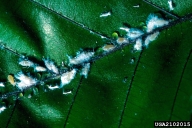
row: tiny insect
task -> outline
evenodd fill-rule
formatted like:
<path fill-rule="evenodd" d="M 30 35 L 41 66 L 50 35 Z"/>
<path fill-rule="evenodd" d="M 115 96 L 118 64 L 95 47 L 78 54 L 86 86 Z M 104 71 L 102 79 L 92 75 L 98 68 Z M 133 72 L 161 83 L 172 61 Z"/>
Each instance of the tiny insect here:
<path fill-rule="evenodd" d="M 106 17 L 111 15 L 111 14 L 110 10 L 109 12 L 103 13 L 99 16 L 101 17 Z"/>
<path fill-rule="evenodd" d="M 138 4 L 133 6 L 135 8 L 139 8 L 141 6 Z"/>
<path fill-rule="evenodd" d="M 0 87 L 5 87 L 4 83 L 2 82 L 0 82 Z"/>
<path fill-rule="evenodd" d="M 8 78 L 9 83 L 14 86 L 16 85 L 15 79 L 14 79 L 13 75 L 8 75 L 7 80 Z"/>
<path fill-rule="evenodd" d="M 15 75 L 16 79 L 20 80 L 20 82 L 17 82 L 16 86 L 21 90 L 25 89 L 26 88 L 36 84 L 37 82 L 37 80 L 29 76 L 27 76 L 21 72 L 19 72 L 19 73 Z"/>
<path fill-rule="evenodd" d="M 61 88 L 66 85 L 70 83 L 75 77 L 77 70 L 78 69 L 74 69 L 68 72 L 63 73 L 61 76 L 61 81 L 60 88 Z"/>
<path fill-rule="evenodd" d="M 86 78 L 87 78 L 89 70 L 90 70 L 90 63 L 86 63 L 85 65 L 84 63 L 82 70 L 81 68 L 81 73 L 80 74 Z"/>
<path fill-rule="evenodd" d="M 57 85 L 55 86 L 49 86 L 47 87 L 51 90 L 59 89 L 59 86 Z"/>
<path fill-rule="evenodd" d="M 135 28 L 130 28 L 129 32 L 127 34 L 127 38 L 132 40 L 133 39 L 137 38 L 145 33 L 139 29 Z"/>
<path fill-rule="evenodd" d="M 5 106 L 1 106 L 0 109 L 0 113 L 1 113 L 7 108 Z"/>
<path fill-rule="evenodd" d="M 162 27 L 169 24 L 169 22 L 161 18 L 157 18 L 159 17 L 154 14 L 150 14 L 148 17 L 146 22 L 147 26 L 147 32 L 150 32 L 156 28 L 161 27 Z"/>
<path fill-rule="evenodd" d="M 64 95 L 71 94 L 72 92 L 73 91 L 69 91 L 67 92 L 63 92 Z"/>
<path fill-rule="evenodd" d="M 106 52 L 113 50 L 115 47 L 113 44 L 107 44 L 103 46 L 102 49 L 103 50 Z"/>
<path fill-rule="evenodd" d="M 138 51 L 142 50 L 142 39 L 138 38 L 140 39 L 137 39 L 135 45 L 134 44 L 134 49 Z"/>
<path fill-rule="evenodd" d="M 76 65 L 81 64 L 88 61 L 94 56 L 94 52 L 90 52 L 84 51 L 83 52 L 79 53 L 81 52 L 78 52 L 76 57 L 73 58 L 69 57 L 68 56 L 69 60 L 69 65 Z"/>
<path fill-rule="evenodd" d="M 173 1 L 172 0 L 168 0 L 168 3 L 170 11 L 174 10 L 173 5 Z"/>
<path fill-rule="evenodd" d="M 123 37 L 120 37 L 117 39 L 117 43 L 120 45 L 125 43 L 129 43 L 129 39 L 128 41 L 127 39 Z"/>
<path fill-rule="evenodd" d="M 19 63 L 21 66 L 30 67 L 34 66 L 34 63 L 31 61 L 27 59 L 23 58 L 19 58 Z"/>
<path fill-rule="evenodd" d="M 119 29 L 123 30 L 127 32 L 131 31 L 130 30 L 130 28 L 126 27 L 120 27 Z"/>
<path fill-rule="evenodd" d="M 41 66 L 35 65 L 34 68 L 35 71 L 38 72 L 44 72 L 48 70 L 46 68 Z"/>
<path fill-rule="evenodd" d="M 51 71 L 56 74 L 59 74 L 59 71 L 57 67 L 55 66 L 53 61 L 47 59 L 43 59 L 45 65 L 47 69 Z"/>
<path fill-rule="evenodd" d="M 144 42 L 145 46 L 148 46 L 150 42 L 154 41 L 158 36 L 159 34 L 159 32 L 156 32 L 152 34 L 148 36 L 147 36 Z"/>

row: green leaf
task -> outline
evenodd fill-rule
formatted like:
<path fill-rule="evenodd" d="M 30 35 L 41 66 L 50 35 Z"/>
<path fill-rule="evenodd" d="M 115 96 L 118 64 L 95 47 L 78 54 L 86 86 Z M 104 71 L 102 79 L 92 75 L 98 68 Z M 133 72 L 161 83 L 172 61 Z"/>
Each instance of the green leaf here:
<path fill-rule="evenodd" d="M 72 91 L 72 94 L 64 95 L 62 89 L 50 91 L 47 87 L 49 85 L 55 85 L 60 84 L 58 80 L 53 80 L 37 85 L 34 93 L 34 87 L 23 92 L 24 96 L 19 98 L 15 95 L 6 99 L 1 98 L 0 105 L 8 107 L 4 111 L 0 113 L 0 121 L 1 127 L 48 127 L 52 128 L 65 127 L 81 127 L 85 128 L 96 127 L 154 127 L 154 121 L 192 121 L 192 82 L 190 78 L 192 75 L 192 49 L 191 36 L 192 28 L 190 20 L 164 29 L 155 41 L 151 42 L 148 47 L 140 51 L 133 51 L 133 43 L 121 48 L 114 52 L 97 60 L 91 64 L 91 69 L 87 79 L 79 75 L 79 71 L 74 80 L 68 85 L 64 87 L 64 91 Z M 174 20 L 175 17 L 171 17 L 170 13 L 179 17 L 185 16 L 192 12 L 190 1 L 174 1 L 175 5 L 173 12 L 169 12 L 167 1 L 148 1 L 159 7 L 153 6 L 146 2 L 137 0 L 119 1 L 97 1 L 97 2 L 85 0 L 81 1 L 69 0 L 71 1 L 33 0 L 12 0 L 8 1 L 0 1 L 0 37 L 1 45 L 6 46 L 0 52 L 0 80 L 6 83 L 6 88 L 0 88 L 0 94 L 11 93 L 18 89 L 6 81 L 9 74 L 16 74 L 20 71 L 28 73 L 30 72 L 32 76 L 43 79 L 48 76 L 44 73 L 36 73 L 30 68 L 23 68 L 17 63 L 21 55 L 25 55 L 35 62 L 43 65 L 42 58 L 51 58 L 59 68 L 63 68 L 62 63 L 68 64 L 68 56 L 75 56 L 80 49 L 91 49 L 96 50 L 105 44 L 110 42 L 114 32 L 118 33 L 120 37 L 125 36 L 125 32 L 119 29 L 122 25 L 127 25 L 136 28 L 142 28 L 145 23 L 147 18 L 150 13 L 158 13 L 162 14 L 164 18 Z M 111 11 L 111 15 L 107 17 L 100 17 L 101 14 Z M 165 14 L 157 8 L 164 8 L 169 13 Z M 132 6 L 139 5 L 139 8 Z M 101 38 L 103 36 L 107 37 L 105 39 Z"/>

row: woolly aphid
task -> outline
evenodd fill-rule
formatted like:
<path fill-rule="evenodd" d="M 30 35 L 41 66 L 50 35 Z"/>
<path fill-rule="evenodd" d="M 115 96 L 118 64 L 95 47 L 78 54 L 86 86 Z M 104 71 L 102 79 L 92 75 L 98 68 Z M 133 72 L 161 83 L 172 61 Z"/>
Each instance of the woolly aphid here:
<path fill-rule="evenodd" d="M 144 32 L 139 29 L 135 28 L 130 28 L 127 34 L 127 38 L 132 40 L 139 37 L 140 36 L 144 34 Z"/>
<path fill-rule="evenodd" d="M 22 66 L 29 67 L 33 67 L 34 65 L 35 64 L 31 61 L 25 58 L 21 57 L 20 59 L 19 57 L 19 64 Z"/>
<path fill-rule="evenodd" d="M 90 63 L 85 63 L 82 68 L 81 71 L 80 75 L 85 76 L 83 77 L 87 78 L 90 68 Z"/>
<path fill-rule="evenodd" d="M 4 83 L 2 82 L 0 82 L 0 87 L 5 87 Z"/>
<path fill-rule="evenodd" d="M 45 65 L 47 69 L 56 74 L 59 74 L 59 70 L 58 69 L 54 63 L 53 61 L 47 59 L 43 59 Z"/>
<path fill-rule="evenodd" d="M 127 39 L 123 37 L 119 37 L 116 42 L 118 43 L 116 44 L 122 45 L 120 44 L 129 43 L 129 39 L 128 41 Z"/>
<path fill-rule="evenodd" d="M 150 32 L 156 28 L 162 27 L 169 24 L 169 22 L 161 18 L 160 18 L 154 14 L 150 14 L 148 17 L 146 22 L 147 26 L 147 32 Z"/>
<path fill-rule="evenodd" d="M 99 16 L 101 17 L 106 17 L 111 15 L 111 14 L 110 10 L 109 12 L 103 13 Z"/>
<path fill-rule="evenodd" d="M 84 52 L 79 53 L 81 52 L 78 52 L 76 57 L 73 58 L 69 57 L 69 65 L 76 65 L 81 64 L 88 61 L 94 56 L 94 52 L 82 51 Z"/>
<path fill-rule="evenodd" d="M 59 89 L 59 86 L 57 85 L 55 86 L 49 86 L 47 87 L 51 90 Z"/>
<path fill-rule="evenodd" d="M 0 109 L 0 113 L 1 113 L 7 108 L 5 106 L 1 106 Z"/>
<path fill-rule="evenodd" d="M 144 42 L 145 46 L 148 46 L 150 42 L 154 41 L 158 36 L 159 34 L 159 32 L 156 32 L 152 34 L 148 36 L 147 36 Z"/>
<path fill-rule="evenodd" d="M 35 65 L 34 68 L 35 71 L 38 72 L 44 72 L 48 70 L 44 67 L 37 65 Z"/>
<path fill-rule="evenodd" d="M 112 44 L 107 44 L 103 46 L 102 49 L 103 51 L 108 52 L 114 49 L 116 47 Z"/>
<path fill-rule="evenodd" d="M 138 40 L 137 38 L 135 45 L 134 44 L 134 49 L 139 51 L 142 50 L 142 39 L 140 37 Z"/>
<path fill-rule="evenodd" d="M 20 80 L 20 82 L 17 82 L 16 86 L 21 90 L 23 90 L 27 88 L 28 87 L 33 86 L 31 85 L 36 85 L 38 81 L 35 79 L 29 76 L 27 76 L 21 72 L 19 72 L 19 73 L 15 75 L 16 79 Z"/>
<path fill-rule="evenodd" d="M 66 85 L 70 83 L 74 78 L 76 74 L 77 70 L 78 69 L 74 69 L 68 72 L 63 73 L 61 76 L 61 81 L 60 88 L 61 88 Z"/>
<path fill-rule="evenodd" d="M 173 1 L 172 0 L 168 0 L 168 3 L 170 11 L 174 10 L 173 3 Z"/>

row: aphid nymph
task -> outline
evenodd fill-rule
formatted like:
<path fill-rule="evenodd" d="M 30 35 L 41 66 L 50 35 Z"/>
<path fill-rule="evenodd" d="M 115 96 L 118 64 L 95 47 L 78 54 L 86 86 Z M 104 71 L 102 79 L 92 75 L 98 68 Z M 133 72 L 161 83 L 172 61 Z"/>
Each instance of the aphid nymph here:
<path fill-rule="evenodd" d="M 38 72 L 44 72 L 48 70 L 44 67 L 37 65 L 35 65 L 34 68 L 35 71 Z"/>
<path fill-rule="evenodd" d="M 120 44 L 129 43 L 129 39 L 128 41 L 127 39 L 123 37 L 119 37 L 117 40 L 117 44 L 122 45 Z"/>
<path fill-rule="evenodd" d="M 140 37 L 138 40 L 137 38 L 135 45 L 134 44 L 134 49 L 139 51 L 142 50 L 142 39 Z"/>
<path fill-rule="evenodd" d="M 80 74 L 86 78 L 87 78 L 90 68 L 90 63 L 85 63 L 82 68 L 81 71 L 81 73 Z"/>
<path fill-rule="evenodd" d="M 45 65 L 47 69 L 56 74 L 59 74 L 59 70 L 58 69 L 54 63 L 53 61 L 47 59 L 43 59 Z"/>
<path fill-rule="evenodd" d="M 7 108 L 5 106 L 1 106 L 0 109 L 0 113 L 1 113 Z"/>
<path fill-rule="evenodd" d="M 140 36 L 144 34 L 144 32 L 139 29 L 134 28 L 130 28 L 129 32 L 127 34 L 127 38 L 132 40 L 139 37 Z"/>
<path fill-rule="evenodd" d="M 76 74 L 77 70 L 78 69 L 74 69 L 68 72 L 63 73 L 61 76 L 61 81 L 60 88 L 61 88 L 66 85 L 70 83 L 74 78 Z"/>
<path fill-rule="evenodd" d="M 168 0 L 168 3 L 170 11 L 174 10 L 173 5 L 173 1 L 172 0 Z"/>
<path fill-rule="evenodd" d="M 145 46 L 148 46 L 150 42 L 154 41 L 158 36 L 159 34 L 159 32 L 156 32 L 146 37 L 145 42 L 144 41 Z"/>
<path fill-rule="evenodd" d="M 30 67 L 34 66 L 34 63 L 31 61 L 25 58 L 21 57 L 20 59 L 19 57 L 19 63 L 21 66 Z"/>
<path fill-rule="evenodd" d="M 14 76 L 19 80 L 21 81 L 19 82 L 17 82 L 16 86 L 21 90 L 25 89 L 26 88 L 36 84 L 38 81 L 35 79 L 29 76 L 27 76 L 21 72 L 20 72 Z"/>
<path fill-rule="evenodd" d="M 81 64 L 88 61 L 94 56 L 94 52 L 92 52 L 84 51 L 80 53 L 78 52 L 76 57 L 73 58 L 69 57 L 69 65 L 76 65 Z"/>
<path fill-rule="evenodd" d="M 14 75 L 8 75 L 7 80 L 8 78 L 8 80 L 11 84 L 11 85 L 15 86 L 16 84 L 15 80 L 13 76 Z"/>
<path fill-rule="evenodd" d="M 4 83 L 2 82 L 0 82 L 0 87 L 5 87 Z"/>
<path fill-rule="evenodd" d="M 154 14 L 150 14 L 148 17 L 146 22 L 147 26 L 147 32 L 150 32 L 156 28 L 164 26 L 169 24 L 169 22 L 161 18 L 160 18 Z"/>
<path fill-rule="evenodd" d="M 101 17 L 106 17 L 111 15 L 111 14 L 110 10 L 109 12 L 103 13 L 99 16 Z"/>

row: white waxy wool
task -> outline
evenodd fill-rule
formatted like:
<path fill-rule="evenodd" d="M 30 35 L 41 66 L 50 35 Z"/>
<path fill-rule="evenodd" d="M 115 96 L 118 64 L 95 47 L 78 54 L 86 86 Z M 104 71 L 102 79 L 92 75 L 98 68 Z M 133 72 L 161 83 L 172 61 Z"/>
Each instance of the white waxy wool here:
<path fill-rule="evenodd" d="M 154 41 L 158 36 L 159 34 L 159 32 L 156 32 L 146 37 L 145 42 L 144 41 L 145 46 L 148 46 L 150 42 Z"/>
<path fill-rule="evenodd" d="M 117 42 L 120 46 L 122 44 L 129 43 L 129 39 L 128 41 L 127 39 L 123 37 L 119 37 L 117 40 Z"/>
<path fill-rule="evenodd" d="M 43 59 L 44 62 L 46 67 L 48 67 L 46 68 L 56 74 L 59 74 L 59 70 L 58 69 L 54 64 L 55 63 L 49 60 Z"/>
<path fill-rule="evenodd" d="M 25 75 L 21 72 L 20 72 L 14 76 L 19 80 L 21 81 L 17 83 L 16 86 L 21 90 L 25 89 L 26 88 L 36 84 L 37 82 L 37 80 L 32 78 L 32 77 L 27 76 Z"/>
<path fill-rule="evenodd" d="M 81 68 L 81 73 L 80 74 L 86 78 L 87 78 L 89 70 L 90 70 L 90 63 L 86 63 L 85 65 L 84 63 L 82 70 Z"/>
<path fill-rule="evenodd" d="M 68 72 L 63 73 L 61 76 L 61 83 L 60 88 L 61 88 L 66 85 L 70 83 L 74 78 L 76 74 L 77 70 L 75 69 L 72 70 Z"/>
<path fill-rule="evenodd" d="M 57 85 L 55 86 L 49 86 L 47 87 L 51 90 L 59 89 L 59 86 Z"/>
<path fill-rule="evenodd" d="M 113 50 L 115 47 L 115 46 L 111 44 L 107 44 L 103 46 L 102 49 L 106 52 Z"/>
<path fill-rule="evenodd" d="M 130 30 L 130 28 L 126 27 L 120 27 L 119 29 L 123 30 L 127 32 L 131 31 Z"/>
<path fill-rule="evenodd" d="M 7 108 L 5 106 L 1 106 L 0 109 L 0 113 L 1 113 Z"/>
<path fill-rule="evenodd" d="M 142 50 L 142 39 L 138 38 L 140 39 L 137 39 L 135 45 L 134 44 L 134 49 L 139 51 Z"/>
<path fill-rule="evenodd" d="M 144 32 L 140 30 L 135 28 L 131 28 L 127 34 L 127 38 L 132 40 L 133 39 L 137 38 L 142 35 L 144 34 Z"/>
<path fill-rule="evenodd" d="M 103 13 L 99 16 L 102 17 L 106 17 L 111 15 L 111 12 L 105 12 L 107 13 Z"/>
<path fill-rule="evenodd" d="M 4 83 L 2 82 L 0 82 L 0 87 L 5 87 Z"/>
<path fill-rule="evenodd" d="M 161 18 L 157 18 L 159 17 L 154 14 L 150 14 L 148 17 L 146 22 L 147 26 L 147 32 L 150 32 L 156 28 L 161 27 L 162 27 L 169 24 L 169 22 Z"/>
<path fill-rule="evenodd" d="M 37 72 L 44 72 L 48 70 L 44 67 L 40 66 L 34 66 L 34 70 Z"/>
<path fill-rule="evenodd" d="M 71 94 L 72 92 L 73 91 L 69 91 L 67 92 L 63 92 L 64 95 Z"/>
<path fill-rule="evenodd" d="M 168 0 L 168 3 L 170 11 L 174 10 L 173 5 L 173 1 L 172 0 Z"/>
<path fill-rule="evenodd" d="M 83 51 L 85 52 L 78 53 L 76 57 L 72 58 L 69 57 L 69 65 L 76 65 L 81 64 L 87 61 L 88 61 L 94 56 L 94 52 L 87 52 Z"/>
<path fill-rule="evenodd" d="M 20 57 L 19 62 L 19 63 L 21 66 L 30 67 L 34 66 L 34 63 L 32 61 L 25 59 L 21 59 Z"/>

